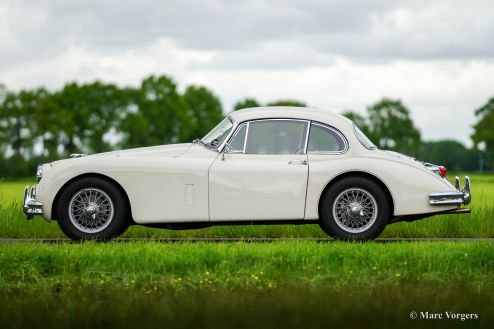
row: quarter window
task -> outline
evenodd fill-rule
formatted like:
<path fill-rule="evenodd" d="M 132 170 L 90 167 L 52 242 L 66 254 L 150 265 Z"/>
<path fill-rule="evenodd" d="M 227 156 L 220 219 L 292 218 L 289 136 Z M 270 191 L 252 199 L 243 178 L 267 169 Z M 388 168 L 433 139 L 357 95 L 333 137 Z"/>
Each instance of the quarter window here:
<path fill-rule="evenodd" d="M 231 143 L 229 145 L 231 153 L 232 152 L 239 152 L 243 153 L 244 152 L 245 140 L 247 128 L 247 124 L 243 124 L 239 129 Z"/>
<path fill-rule="evenodd" d="M 290 154 L 304 154 L 306 132 L 309 124 L 305 121 L 285 120 L 260 120 L 258 121 L 252 121 L 241 127 L 237 134 L 230 143 L 230 150 L 235 151 L 242 151 L 246 154 L 281 155 Z"/>
<path fill-rule="evenodd" d="M 311 126 L 310 132 L 307 152 L 311 153 L 315 153 L 340 152 L 344 151 L 346 146 L 344 141 L 342 137 L 334 130 L 328 127 L 318 124 L 313 123 Z"/>

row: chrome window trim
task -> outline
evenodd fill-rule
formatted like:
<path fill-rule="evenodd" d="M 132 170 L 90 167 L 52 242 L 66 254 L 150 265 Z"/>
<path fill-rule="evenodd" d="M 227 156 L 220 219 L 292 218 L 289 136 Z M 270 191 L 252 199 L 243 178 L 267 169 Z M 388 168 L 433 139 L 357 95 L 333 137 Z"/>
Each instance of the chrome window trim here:
<path fill-rule="evenodd" d="M 309 138 L 311 126 L 311 121 L 307 121 L 306 129 L 305 140 L 304 148 L 304 152 L 303 154 L 307 155 L 307 151 Z"/>
<path fill-rule="evenodd" d="M 329 155 L 346 154 L 349 149 L 349 145 L 348 141 L 343 133 L 342 133 L 337 129 L 333 127 L 323 123 L 316 121 L 311 121 L 311 129 L 313 124 L 330 130 L 336 134 L 342 140 L 344 145 L 344 149 L 339 151 L 334 151 L 312 152 L 305 152 L 309 155 Z M 308 140 L 307 138 L 307 142 L 308 144 Z M 310 133 L 309 136 L 310 138 Z"/>
<path fill-rule="evenodd" d="M 363 147 L 364 146 L 366 149 L 371 150 L 376 150 L 377 148 L 373 142 L 367 137 L 369 136 L 364 136 L 375 146 L 368 146 L 364 144 L 367 144 L 363 141 L 362 141 L 357 132 L 357 128 L 363 133 L 360 128 L 357 127 L 355 123 L 353 123 L 353 130 L 355 135 L 357 139 Z"/>
<path fill-rule="evenodd" d="M 226 148 L 226 145 L 230 145 L 231 143 L 236 137 L 240 131 L 244 126 L 247 126 L 246 131 L 246 133 L 244 141 L 243 149 L 241 153 L 241 154 L 246 154 L 245 153 L 245 150 L 247 137 L 248 133 L 248 126 L 249 128 L 248 122 L 244 122 L 239 124 L 238 124 L 236 129 L 233 135 L 229 138 L 228 142 L 225 146 Z M 239 152 L 233 152 L 239 154 L 240 154 Z"/>
<path fill-rule="evenodd" d="M 246 136 L 244 142 L 244 149 L 242 154 L 245 154 L 246 144 L 251 121 L 252 122 L 265 121 L 289 121 L 304 122 L 308 127 L 307 132 L 305 135 L 305 146 L 303 154 L 307 154 L 306 150 L 308 141 L 308 131 L 310 131 L 310 127 L 311 121 L 305 119 L 283 118 L 263 118 L 261 119 L 255 119 L 242 122 L 234 126 L 235 130 L 233 134 L 224 140 L 228 142 L 223 145 L 222 150 L 223 152 L 224 146 L 229 145 L 243 125 L 247 125 Z M 252 155 L 267 155 L 265 154 L 257 154 L 253 153 Z M 278 154 L 272 154 L 275 155 L 280 155 Z"/>
<path fill-rule="evenodd" d="M 245 153 L 247 142 L 249 131 L 250 126 L 250 122 L 247 122 L 246 127 L 247 125 L 246 130 L 246 132 L 244 140 L 243 150 L 243 154 L 245 154 Z"/>

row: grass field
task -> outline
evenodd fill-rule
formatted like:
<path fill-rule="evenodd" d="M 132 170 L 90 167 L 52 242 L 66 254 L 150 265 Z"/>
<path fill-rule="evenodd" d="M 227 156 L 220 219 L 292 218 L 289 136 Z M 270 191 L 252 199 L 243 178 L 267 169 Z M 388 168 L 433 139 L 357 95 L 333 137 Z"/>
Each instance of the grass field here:
<path fill-rule="evenodd" d="M 494 242 L 454 242 L 374 243 L 315 242 L 286 240 L 272 243 L 162 243 L 152 242 L 53 244 L 31 243 L 0 244 L 0 328 L 17 328 L 21 327 L 78 328 L 112 327 L 125 328 L 320 328 L 455 327 L 490 327 L 494 320 Z M 470 215 L 440 216 L 415 222 L 389 225 L 382 237 L 494 237 L 494 176 L 471 175 L 473 192 L 472 211 Z M 280 226 L 249 226 L 217 227 L 200 230 L 176 231 L 131 227 L 124 236 L 131 237 L 326 237 L 317 225 L 284 225 Z M 0 182 L 0 237 L 64 237 L 56 222 L 49 223 L 39 218 L 27 222 L 20 208 L 22 189 L 28 182 Z M 478 315 L 476 320 L 410 320 L 410 312 L 440 313 L 444 318 L 446 312 Z"/>
<path fill-rule="evenodd" d="M 362 327 L 371 328 L 424 326 L 429 327 L 452 327 L 466 324 L 459 320 L 430 321 L 409 319 L 410 312 L 433 312 L 476 313 L 480 319 L 467 321 L 469 326 L 488 326 L 493 322 L 492 305 L 494 298 L 494 244 L 482 242 L 468 243 L 437 242 L 377 244 L 371 243 L 352 244 L 340 243 L 291 242 L 262 243 L 186 243 L 164 244 L 148 242 L 94 244 L 16 244 L 0 246 L 0 323 L 3 328 L 28 327 L 35 322 L 51 328 L 72 327 L 89 328 L 107 326 L 127 328 L 138 327 L 261 328 L 274 327 L 295 328 Z"/>
<path fill-rule="evenodd" d="M 471 205 L 472 213 L 468 215 L 448 215 L 438 216 L 411 223 L 397 223 L 388 226 L 381 236 L 386 237 L 494 237 L 494 175 L 470 175 L 472 182 L 472 193 L 473 197 Z M 176 231 L 146 228 L 137 226 L 132 227 L 125 233 L 124 237 L 284 237 L 289 238 L 312 237 L 326 237 L 325 233 L 316 225 L 282 225 L 278 226 L 243 226 L 215 227 L 197 230 Z M 23 187 L 30 182 L 0 182 L 0 237 L 64 237 L 56 222 L 49 223 L 38 217 L 31 221 L 26 221 L 21 209 Z"/>

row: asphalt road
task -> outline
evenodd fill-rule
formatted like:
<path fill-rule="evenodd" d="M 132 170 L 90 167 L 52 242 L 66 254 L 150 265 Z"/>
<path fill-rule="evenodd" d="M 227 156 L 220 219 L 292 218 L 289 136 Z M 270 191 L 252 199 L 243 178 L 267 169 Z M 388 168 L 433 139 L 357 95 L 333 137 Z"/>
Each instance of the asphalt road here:
<path fill-rule="evenodd" d="M 333 242 L 336 240 L 329 238 L 117 238 L 112 240 L 112 242 L 123 243 L 139 241 L 145 241 L 165 243 L 201 242 L 221 243 L 230 242 L 261 243 L 265 243 L 287 241 L 312 241 L 324 243 L 327 242 Z M 374 241 L 381 243 L 406 242 L 435 241 L 456 242 L 494 242 L 494 238 L 379 238 Z M 29 243 L 67 243 L 72 241 L 66 238 L 0 238 L 0 244 Z"/>

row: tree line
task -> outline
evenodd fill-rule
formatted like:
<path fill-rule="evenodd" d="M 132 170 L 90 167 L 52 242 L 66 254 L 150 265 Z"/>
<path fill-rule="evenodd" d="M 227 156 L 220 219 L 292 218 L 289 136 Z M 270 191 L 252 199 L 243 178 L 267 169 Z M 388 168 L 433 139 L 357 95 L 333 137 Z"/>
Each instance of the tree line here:
<path fill-rule="evenodd" d="M 94 153 L 117 149 L 185 142 L 202 137 L 223 118 L 225 113 L 220 100 L 212 91 L 203 86 L 191 85 L 180 92 L 173 78 L 164 75 L 147 77 L 136 87 L 121 87 L 114 84 L 98 81 L 87 83 L 69 82 L 60 89 L 52 91 L 42 87 L 17 91 L 9 90 L 0 84 L 0 177 L 22 177 L 31 176 L 37 164 L 67 157 L 71 153 Z M 358 125 L 378 147 L 408 154 L 429 162 L 443 164 L 454 170 L 479 170 L 479 159 L 485 158 L 484 166 L 493 166 L 494 142 L 494 98 L 476 112 L 479 119 L 472 137 L 475 147 L 469 150 L 460 142 L 452 140 L 432 142 L 423 141 L 419 130 L 413 123 L 408 109 L 400 100 L 383 99 L 368 107 L 366 117 L 349 110 L 343 113 Z M 246 98 L 234 104 L 234 110 L 265 105 L 307 106 L 304 102 L 288 99 L 262 104 L 253 98 Z M 486 152 L 479 152 L 477 146 L 484 148 Z"/>

